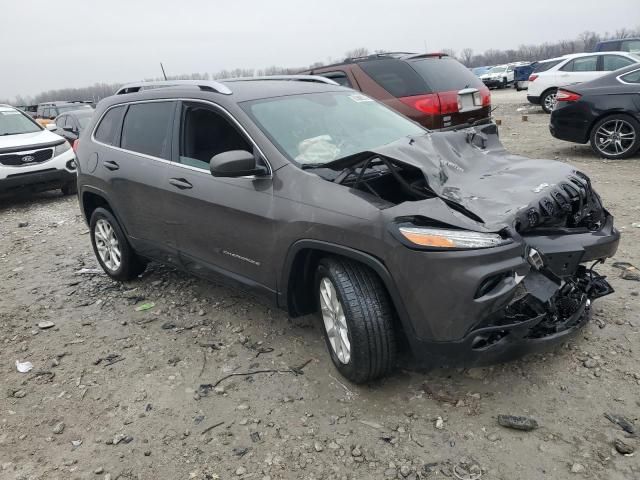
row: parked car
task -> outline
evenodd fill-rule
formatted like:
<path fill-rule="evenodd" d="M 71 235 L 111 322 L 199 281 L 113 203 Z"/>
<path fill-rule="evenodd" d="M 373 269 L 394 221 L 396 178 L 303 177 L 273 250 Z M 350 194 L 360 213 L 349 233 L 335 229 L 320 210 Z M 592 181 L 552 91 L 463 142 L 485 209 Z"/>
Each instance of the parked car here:
<path fill-rule="evenodd" d="M 48 123 L 52 123 L 55 118 L 63 113 L 75 110 L 89 110 L 93 111 L 93 108 L 91 104 L 86 102 L 77 102 L 57 101 L 55 102 L 47 102 L 38 104 L 35 118 L 42 125 L 47 125 Z"/>
<path fill-rule="evenodd" d="M 594 152 L 602 157 L 613 159 L 621 159 L 630 157 L 637 153 L 640 148 L 640 64 L 635 64 L 614 72 L 592 81 L 562 88 L 558 90 L 556 106 L 552 112 L 549 126 L 551 134 L 559 139 L 582 144 L 589 142 Z"/>
<path fill-rule="evenodd" d="M 17 108 L 21 110 L 31 117 L 34 118 L 36 117 L 37 107 L 37 105 L 25 105 L 21 106 L 18 106 L 14 107 Z"/>
<path fill-rule="evenodd" d="M 467 68 L 453 58 L 441 53 L 427 54 L 403 53 L 384 53 L 349 59 L 340 63 L 310 70 L 301 73 L 319 75 L 329 78 L 340 84 L 360 91 L 371 97 L 379 100 L 400 113 L 430 129 L 440 129 L 490 121 L 491 107 L 490 92 Z"/>
<path fill-rule="evenodd" d="M 615 254 L 620 237 L 587 176 L 563 162 L 528 159 L 505 152 L 493 123 L 462 130 L 431 132 L 367 96 L 322 77 L 296 76 L 245 80 L 152 82 L 127 85 L 101 103 L 77 146 L 79 198 L 97 260 L 107 274 L 118 281 L 138 276 L 151 258 L 208 278 L 225 278 L 266 297 L 295 317 L 317 311 L 333 364 L 349 380 L 362 383 L 386 374 L 393 368 L 397 351 L 408 350 L 426 365 L 489 363 L 566 341 L 589 320 L 592 300 L 612 292 L 605 279 L 594 271 L 593 264 Z"/>
<path fill-rule="evenodd" d="M 514 82 L 514 67 L 511 65 L 499 65 L 494 67 L 493 67 L 487 72 L 479 77 L 482 82 L 489 88 L 505 88 Z"/>
<path fill-rule="evenodd" d="M 494 66 L 482 66 L 480 67 L 476 67 L 471 69 L 472 73 L 478 77 L 488 72 Z"/>
<path fill-rule="evenodd" d="M 71 194 L 76 192 L 76 170 L 73 152 L 68 142 L 59 136 L 44 128 L 25 113 L 13 107 L 6 105 L 0 105 L 0 193 L 16 192 L 27 189 L 31 191 L 40 191 L 60 188 L 64 194 Z"/>
<path fill-rule="evenodd" d="M 94 113 L 93 109 L 83 109 L 81 110 L 73 110 L 58 116 L 54 121 L 56 129 L 55 132 L 67 140 L 72 145 L 79 138 L 81 133 L 85 129 Z"/>
<path fill-rule="evenodd" d="M 623 51 L 633 53 L 640 54 L 640 38 L 634 37 L 636 38 L 627 38 L 610 40 L 602 41 L 597 43 L 594 49 L 595 52 L 608 51 Z"/>
<path fill-rule="evenodd" d="M 552 65 L 544 70 L 534 72 L 529 78 L 527 100 L 533 104 L 540 105 L 546 113 L 551 113 L 555 104 L 557 88 L 569 85 L 589 81 L 607 74 L 607 73 L 640 61 L 640 56 L 626 52 L 603 52 L 598 54 L 590 53 L 584 53 L 572 54 L 542 62 L 545 66 Z"/>
<path fill-rule="evenodd" d="M 528 88 L 528 80 L 530 75 L 532 74 L 536 67 L 536 61 L 531 63 L 524 63 L 514 66 L 514 80 L 513 84 L 516 91 L 524 90 Z"/>

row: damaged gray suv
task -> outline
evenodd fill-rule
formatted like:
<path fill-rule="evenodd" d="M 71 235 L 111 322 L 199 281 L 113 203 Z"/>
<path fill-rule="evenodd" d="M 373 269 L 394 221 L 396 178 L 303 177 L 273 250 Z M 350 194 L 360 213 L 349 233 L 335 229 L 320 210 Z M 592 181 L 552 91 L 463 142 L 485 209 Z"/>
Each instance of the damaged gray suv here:
<path fill-rule="evenodd" d="M 495 124 L 433 133 L 366 96 L 321 77 L 293 76 L 211 82 L 163 82 L 130 84 L 100 103 L 77 148 L 79 199 L 97 259 L 108 275 L 122 281 L 139 276 L 150 259 L 170 264 L 203 277 L 224 278 L 273 301 L 293 317 L 318 312 L 331 358 L 339 371 L 352 382 L 366 382 L 392 371 L 398 354 L 409 351 L 424 366 L 485 364 L 508 359 L 567 340 L 590 319 L 592 301 L 613 291 L 593 267 L 615 253 L 620 236 L 587 175 L 564 163 L 513 156 L 500 145 Z"/>

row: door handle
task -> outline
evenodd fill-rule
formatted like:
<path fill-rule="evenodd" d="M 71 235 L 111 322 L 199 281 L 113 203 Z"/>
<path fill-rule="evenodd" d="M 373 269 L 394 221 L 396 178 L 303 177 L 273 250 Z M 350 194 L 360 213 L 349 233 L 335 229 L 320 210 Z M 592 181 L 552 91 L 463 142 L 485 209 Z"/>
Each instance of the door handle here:
<path fill-rule="evenodd" d="M 180 189 L 190 189 L 194 186 L 191 183 L 186 180 L 182 178 L 171 178 L 169 181 L 170 184 Z"/>
<path fill-rule="evenodd" d="M 103 163 L 104 167 L 111 171 L 114 171 L 119 169 L 119 166 L 116 162 L 112 161 L 106 161 L 104 162 Z"/>

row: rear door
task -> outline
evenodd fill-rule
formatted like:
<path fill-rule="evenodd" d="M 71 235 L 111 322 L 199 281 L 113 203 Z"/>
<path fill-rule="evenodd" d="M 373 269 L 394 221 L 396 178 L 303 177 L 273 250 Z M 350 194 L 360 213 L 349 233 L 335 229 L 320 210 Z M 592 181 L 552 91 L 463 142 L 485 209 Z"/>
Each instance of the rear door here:
<path fill-rule="evenodd" d="M 560 87 L 572 84 L 580 83 L 595 79 L 604 74 L 599 67 L 599 55 L 589 55 L 591 56 L 578 57 L 571 60 L 561 67 L 558 71 L 556 76 L 557 80 L 557 86 Z"/>
<path fill-rule="evenodd" d="M 95 133 L 95 141 L 102 142 L 103 148 L 99 153 L 99 162 L 100 176 L 107 182 L 108 196 L 115 209 L 118 217 L 135 246 L 141 253 L 168 261 L 173 261 L 171 257 L 165 257 L 166 252 L 171 250 L 171 232 L 167 224 L 165 213 L 167 198 L 165 189 L 172 144 L 173 119 L 176 102 L 164 100 L 136 103 L 120 106 L 106 112 Z"/>
<path fill-rule="evenodd" d="M 166 215 L 171 226 L 183 265 L 192 272 L 220 280 L 220 274 L 227 278 L 234 278 L 244 285 L 251 285 L 260 293 L 275 294 L 275 275 L 267 270 L 274 247 L 273 192 L 271 177 L 216 178 L 211 175 L 209 168 L 209 160 L 217 154 L 232 150 L 252 151 L 260 158 L 257 147 L 231 117 L 219 107 L 205 102 L 185 101 L 180 106 L 174 134 L 174 153 L 167 180 L 168 196 Z"/>

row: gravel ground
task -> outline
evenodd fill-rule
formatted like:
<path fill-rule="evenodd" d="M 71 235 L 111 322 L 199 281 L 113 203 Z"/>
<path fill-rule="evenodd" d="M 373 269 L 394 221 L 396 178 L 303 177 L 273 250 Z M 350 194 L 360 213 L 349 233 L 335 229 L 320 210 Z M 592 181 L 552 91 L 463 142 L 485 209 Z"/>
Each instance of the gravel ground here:
<path fill-rule="evenodd" d="M 51 192 L 34 196 L 0 200 L 0 379 L 0 479 L 361 479 L 378 478 L 505 479 L 628 479 L 640 477 L 638 456 L 618 454 L 613 445 L 617 438 L 634 450 L 639 442 L 603 416 L 608 412 L 638 423 L 640 400 L 640 328 L 637 281 L 625 280 L 609 262 L 599 270 L 609 276 L 616 293 L 596 302 L 594 319 L 576 340 L 552 352 L 489 368 L 417 372 L 401 367 L 391 378 L 366 386 L 351 385 L 338 376 L 328 357 L 315 316 L 294 320 L 242 293 L 152 263 L 141 279 L 125 284 L 114 283 L 105 274 L 76 274 L 83 268 L 97 268 L 76 199 Z M 631 225 L 640 221 L 640 161 L 601 161 L 588 148 L 553 140 L 547 130 L 548 116 L 526 105 L 525 92 L 495 91 L 493 97 L 502 138 L 508 150 L 529 156 L 567 161 L 589 174 L 624 235 L 616 260 L 639 265 L 639 229 Z M 533 431 L 509 430 L 497 424 L 498 414 L 529 415 L 540 425 Z M 227 378 L 215 388 L 208 387 L 227 375 L 258 369 L 280 371 Z M 17 373 L 15 360 L 34 364 L 30 373 Z"/>

